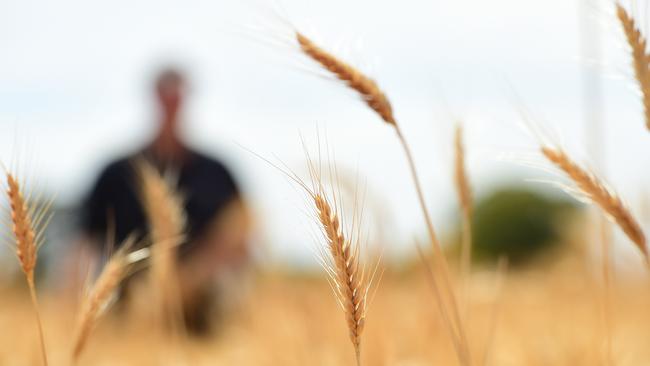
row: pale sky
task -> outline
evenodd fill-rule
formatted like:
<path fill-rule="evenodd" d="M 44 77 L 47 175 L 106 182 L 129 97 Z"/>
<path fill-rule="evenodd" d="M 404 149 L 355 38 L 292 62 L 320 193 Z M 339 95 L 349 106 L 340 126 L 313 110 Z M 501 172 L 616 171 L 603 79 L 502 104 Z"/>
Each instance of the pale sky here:
<path fill-rule="evenodd" d="M 422 224 L 406 165 L 393 131 L 364 106 L 354 94 L 337 83 L 318 77 L 319 69 L 298 53 L 270 0 L 190 1 L 1 1 L 0 22 L 0 160 L 14 162 L 16 150 L 30 158 L 20 162 L 63 203 L 76 204 L 89 188 L 102 165 L 147 140 L 153 130 L 155 113 L 149 97 L 150 77 L 167 60 L 176 61 L 191 71 L 192 99 L 186 110 L 186 136 L 191 143 L 217 155 L 233 168 L 258 216 L 273 258 L 293 261 L 310 260 L 313 241 L 306 204 L 299 190 L 274 170 L 244 149 L 284 162 L 299 173 L 304 166 L 300 135 L 313 142 L 319 132 L 336 156 L 340 170 L 359 175 L 368 188 L 368 207 L 387 206 L 372 213 L 388 222 L 387 238 L 392 251 L 421 231 Z M 479 193 L 509 175 L 517 179 L 546 177 L 543 172 L 499 159 L 503 154 L 533 154 L 536 142 L 521 129 L 516 99 L 521 98 L 536 116 L 535 121 L 556 132 L 569 150 L 586 159 L 581 84 L 583 72 L 602 81 L 608 180 L 636 207 L 648 184 L 649 135 L 643 126 L 642 111 L 630 74 L 626 49 L 608 1 L 580 0 L 523 1 L 519 0 L 406 0 L 402 1 L 356 0 L 278 0 L 290 21 L 310 37 L 373 76 L 390 97 L 400 123 L 415 152 L 432 212 L 441 231 L 449 230 L 454 206 L 451 170 L 452 114 L 466 121 L 470 175 Z M 602 33 L 602 60 L 582 55 L 579 33 L 581 17 L 588 22 L 588 40 Z"/>

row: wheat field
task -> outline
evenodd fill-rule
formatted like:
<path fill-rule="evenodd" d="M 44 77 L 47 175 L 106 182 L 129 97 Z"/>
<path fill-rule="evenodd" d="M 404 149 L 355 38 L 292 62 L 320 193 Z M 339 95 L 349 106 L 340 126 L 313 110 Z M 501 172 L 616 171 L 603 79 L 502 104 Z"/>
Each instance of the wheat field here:
<path fill-rule="evenodd" d="M 277 273 L 260 274 L 238 307 L 228 310 L 228 318 L 215 337 L 182 345 L 178 350 L 171 351 L 133 316 L 104 318 L 79 361 L 79 365 L 150 365 L 173 364 L 210 365 L 343 365 L 354 363 L 354 356 L 343 318 L 327 284 L 320 276 L 300 276 Z M 510 276 L 497 288 L 497 279 L 492 271 L 477 271 L 471 279 L 468 334 L 472 353 L 490 365 L 603 365 L 604 333 L 600 303 L 600 284 L 592 269 L 582 265 L 574 258 L 552 269 L 533 269 Z M 410 273 L 386 274 L 376 295 L 368 310 L 368 319 L 361 351 L 365 365 L 454 365 L 457 361 L 423 271 L 416 270 Z M 647 294 L 647 280 L 616 285 L 613 306 L 613 359 L 617 365 L 644 365 L 650 360 L 650 351 L 647 347 L 650 298 Z M 30 365 L 39 363 L 37 336 L 27 292 L 5 288 L 2 292 L 3 310 L 0 314 L 0 325 L 2 330 L 0 363 L 4 365 Z M 69 326 L 74 322 L 74 305 L 47 293 L 42 301 L 44 328 L 51 365 L 67 365 L 72 339 Z"/>
<path fill-rule="evenodd" d="M 473 182 L 464 161 L 465 150 L 473 149 L 463 141 L 464 125 L 456 125 L 454 169 L 448 176 L 456 184 L 461 223 L 459 252 L 447 250 L 430 214 L 414 153 L 401 128 L 403 121 L 394 113 L 388 94 L 373 78 L 326 50 L 295 28 L 290 31 L 296 51 L 332 77 L 332 81 L 350 89 L 377 117 L 379 127 L 392 129 L 411 175 L 399 178 L 411 181 L 427 236 L 408 244 L 418 249 L 418 255 L 397 267 L 389 258 L 374 258 L 360 242 L 354 215 L 344 215 L 339 189 L 328 185 L 334 180 L 306 153 L 309 177 L 303 178 L 281 167 L 277 169 L 307 195 L 306 210 L 313 215 L 322 235 L 316 261 L 322 265 L 322 272 L 292 272 L 292 268 L 250 268 L 245 278 L 220 294 L 220 311 L 214 315 L 217 330 L 207 338 L 195 339 L 184 333 L 177 296 L 183 291 L 178 266 L 177 250 L 186 229 L 181 196 L 164 176 L 143 162 L 139 166 L 141 194 L 150 226 L 150 247 L 143 247 L 130 240 L 112 255 L 86 291 L 77 298 L 58 292 L 56 287 L 39 289 L 35 277 L 49 206 L 37 207 L 14 174 L 6 169 L 9 244 L 23 273 L 0 288 L 0 365 L 427 365 L 483 366 L 488 365 L 650 365 L 650 310 L 650 287 L 648 251 L 643 224 L 616 189 L 545 136 L 536 135 L 538 158 L 567 179 L 563 187 L 588 204 L 598 218 L 584 216 L 566 225 L 569 238 L 560 250 L 528 266 L 512 267 L 506 257 L 493 264 L 472 264 L 473 188 L 482 182 Z M 644 33 L 629 10 L 616 2 L 615 11 L 631 51 L 631 66 L 645 108 L 643 118 L 648 122 L 650 58 Z M 624 266 L 614 267 L 612 258 L 609 238 L 596 232 L 600 217 L 624 236 L 625 244 L 636 249 L 636 257 L 624 258 Z M 118 308 L 111 306 L 121 282 L 134 271 L 146 272 L 127 303 Z"/>

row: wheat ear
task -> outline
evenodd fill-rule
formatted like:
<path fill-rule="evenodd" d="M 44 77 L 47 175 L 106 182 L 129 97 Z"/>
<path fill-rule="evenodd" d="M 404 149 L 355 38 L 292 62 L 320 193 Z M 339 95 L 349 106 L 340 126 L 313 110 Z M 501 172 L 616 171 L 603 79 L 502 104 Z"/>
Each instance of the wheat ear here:
<path fill-rule="evenodd" d="M 7 192 L 11 210 L 12 229 L 15 241 L 15 250 L 22 270 L 25 274 L 30 293 L 31 300 L 35 311 L 39 334 L 42 359 L 44 365 L 48 365 L 42 322 L 36 292 L 34 280 L 34 271 L 36 266 L 40 235 L 36 234 L 35 227 L 42 223 L 45 216 L 45 210 L 38 211 L 30 207 L 24 196 L 17 180 L 11 173 L 7 173 L 7 183 L 8 187 Z"/>
<path fill-rule="evenodd" d="M 149 223 L 149 230 L 151 241 L 151 280 L 159 308 L 158 315 L 162 321 L 169 323 L 173 330 L 180 330 L 182 323 L 182 305 L 180 301 L 180 290 L 178 279 L 177 249 L 181 242 L 186 222 L 186 218 L 182 199 L 173 187 L 169 180 L 162 176 L 154 166 L 144 160 L 139 160 L 136 167 L 140 181 L 141 200 Z"/>
<path fill-rule="evenodd" d="M 593 174 L 581 167 L 570 158 L 563 150 L 549 147 L 542 147 L 541 150 L 544 156 L 552 163 L 560 169 L 572 180 L 579 190 L 581 194 L 595 204 L 611 219 L 616 223 L 626 235 L 637 247 L 643 255 L 647 263 L 650 263 L 647 249 L 645 236 L 639 224 L 630 211 L 624 204 L 620 197 L 611 190 Z"/>
<path fill-rule="evenodd" d="M 334 56 L 318 46 L 301 33 L 296 32 L 295 36 L 303 52 L 322 66 L 331 72 L 339 79 L 358 92 L 369 107 L 378 113 L 384 121 L 390 124 L 395 124 L 392 108 L 388 99 L 378 86 L 375 81 L 365 75 L 350 65 L 338 59 Z"/>
<path fill-rule="evenodd" d="M 646 127 L 650 130 L 650 56 L 647 50 L 647 39 L 642 33 L 635 20 L 619 2 L 616 5 L 617 16 L 622 26 L 629 45 L 631 47 L 634 71 L 638 83 L 642 94 Z"/>
<path fill-rule="evenodd" d="M 367 286 L 363 274 L 360 270 L 358 247 L 343 234 L 339 217 L 325 196 L 317 192 L 312 197 L 323 232 L 327 242 L 327 247 L 333 266 L 327 270 L 334 279 L 336 295 L 345 313 L 350 338 L 354 348 L 357 362 L 360 366 L 360 355 L 361 335 L 365 322 Z"/>
<path fill-rule="evenodd" d="M 100 318 L 105 312 L 115 293 L 121 282 L 128 273 L 133 263 L 141 259 L 127 252 L 132 247 L 133 241 L 128 241 L 123 244 L 119 250 L 112 255 L 82 301 L 73 338 L 72 359 L 75 363 L 83 351 L 92 331 Z"/>
<path fill-rule="evenodd" d="M 394 127 L 396 133 L 406 157 L 411 175 L 416 191 L 420 208 L 424 217 L 430 241 L 435 255 L 436 267 L 440 268 L 442 288 L 449 301 L 450 312 L 453 316 L 455 326 L 449 330 L 452 337 L 458 337 L 462 347 L 462 351 L 458 356 L 462 364 L 467 365 L 471 363 L 466 337 L 460 317 L 455 294 L 449 279 L 449 272 L 447 264 L 430 216 L 427 207 L 413 155 L 409 146 L 393 113 L 391 105 L 385 94 L 373 80 L 358 70 L 329 53 L 299 32 L 295 32 L 296 38 L 302 51 L 309 57 L 331 72 L 340 80 L 359 93 L 369 107 L 375 111 L 385 122 Z M 438 281 L 438 277 L 432 280 Z"/>

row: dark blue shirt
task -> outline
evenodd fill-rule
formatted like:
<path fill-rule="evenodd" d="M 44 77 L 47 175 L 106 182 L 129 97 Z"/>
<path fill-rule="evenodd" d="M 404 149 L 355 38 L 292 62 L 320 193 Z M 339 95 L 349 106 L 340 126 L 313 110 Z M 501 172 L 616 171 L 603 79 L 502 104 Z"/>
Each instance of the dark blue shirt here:
<path fill-rule="evenodd" d="M 134 234 L 138 238 L 143 238 L 148 231 L 147 220 L 138 196 L 137 176 L 134 163 L 139 157 L 148 156 L 145 152 L 115 161 L 104 169 L 83 206 L 82 230 L 98 240 L 95 241 L 105 249 L 105 238 L 110 225 L 114 226 L 116 245 L 122 242 L 130 235 Z M 200 237 L 209 224 L 226 205 L 239 196 L 239 191 L 233 177 L 224 165 L 215 160 L 195 151 L 187 151 L 181 165 L 170 166 L 149 157 L 148 160 L 162 171 L 171 170 L 178 178 L 178 190 L 184 200 L 187 219 L 187 241 L 178 249 L 181 257 L 195 246 L 196 239 Z"/>

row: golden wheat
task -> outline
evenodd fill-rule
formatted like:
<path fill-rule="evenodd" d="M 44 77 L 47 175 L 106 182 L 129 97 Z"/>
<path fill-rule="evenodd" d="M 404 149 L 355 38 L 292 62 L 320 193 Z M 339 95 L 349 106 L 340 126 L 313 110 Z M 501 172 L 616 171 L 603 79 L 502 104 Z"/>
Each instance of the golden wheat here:
<path fill-rule="evenodd" d="M 176 248 L 177 242 L 181 240 L 185 227 L 186 219 L 184 211 L 183 200 L 180 195 L 176 191 L 170 181 L 161 175 L 154 166 L 144 160 L 140 160 L 137 165 L 138 173 L 140 178 L 141 198 L 150 226 L 150 233 L 153 243 L 161 247 L 166 252 Z M 152 248 L 152 255 L 156 248 Z"/>
<path fill-rule="evenodd" d="M 346 320 L 351 341 L 354 347 L 357 363 L 360 364 L 360 356 L 361 334 L 364 327 L 365 321 L 367 286 L 360 270 L 358 247 L 343 234 L 339 217 L 324 195 L 316 193 L 313 198 L 318 217 L 327 241 L 327 247 L 332 258 L 335 287 L 338 299 L 346 314 Z"/>
<path fill-rule="evenodd" d="M 29 204 L 25 199 L 18 181 L 11 173 L 7 173 L 7 195 L 10 203 L 12 226 L 15 242 L 15 251 L 22 270 L 25 274 L 30 293 L 31 300 L 35 311 L 38 328 L 42 358 L 44 366 L 48 364 L 43 330 L 39 307 L 35 288 L 34 273 L 37 261 L 38 242 L 40 235 L 37 234 L 35 229 L 44 219 L 47 206 L 39 211 L 29 206 Z"/>
<path fill-rule="evenodd" d="M 646 127 L 650 130 L 650 56 L 647 50 L 647 39 L 642 33 L 635 20 L 620 3 L 616 3 L 617 16 L 622 26 L 629 45 L 631 47 L 634 71 L 638 83 L 642 94 L 642 99 L 644 107 L 644 114 L 646 122 Z"/>
<path fill-rule="evenodd" d="M 460 316 L 455 293 L 450 280 L 448 266 L 429 213 L 412 152 L 392 111 L 392 107 L 386 95 L 373 80 L 356 69 L 320 47 L 299 32 L 296 32 L 295 36 L 303 52 L 348 85 L 352 89 L 357 91 L 363 98 L 368 106 L 372 109 L 386 122 L 394 128 L 406 157 L 411 175 L 416 191 L 420 208 L 424 218 L 430 242 L 435 254 L 434 259 L 440 278 L 436 277 L 431 280 L 440 281 L 444 296 L 448 303 L 440 303 L 440 307 L 450 307 L 449 311 L 452 315 L 454 326 L 449 329 L 450 335 L 458 334 L 463 352 L 457 356 L 465 366 L 471 363 L 463 323 Z"/>
<path fill-rule="evenodd" d="M 102 271 L 82 301 L 73 338 L 72 359 L 75 363 L 83 351 L 92 331 L 100 317 L 103 315 L 121 282 L 127 274 L 131 264 L 134 263 L 129 258 L 128 251 L 132 245 L 132 242 L 127 241 L 109 260 L 105 265 Z"/>
<path fill-rule="evenodd" d="M 136 167 L 140 182 L 141 201 L 149 223 L 149 232 L 151 240 L 151 283 L 157 300 L 158 310 L 156 315 L 163 324 L 167 323 L 174 330 L 181 326 L 182 310 L 178 280 L 177 248 L 181 243 L 186 221 L 182 197 L 174 189 L 168 179 L 162 176 L 153 165 L 144 160 L 139 160 Z"/>
<path fill-rule="evenodd" d="M 541 150 L 544 156 L 552 163 L 562 170 L 574 183 L 583 195 L 603 210 L 608 217 L 614 221 L 642 253 L 647 263 L 649 262 L 645 236 L 639 224 L 630 211 L 624 204 L 620 197 L 609 189 L 593 174 L 581 167 L 570 158 L 563 150 L 549 147 L 542 147 Z"/>
<path fill-rule="evenodd" d="M 392 107 L 387 97 L 378 86 L 375 81 L 365 75 L 350 65 L 342 61 L 318 46 L 301 33 L 296 32 L 295 36 L 303 52 L 348 85 L 351 88 L 357 91 L 370 108 L 377 112 L 385 122 L 395 125 L 396 121 L 393 115 Z"/>
<path fill-rule="evenodd" d="M 20 186 L 18 182 L 13 175 L 7 174 L 8 194 L 11 210 L 11 217 L 13 225 L 12 230 L 14 234 L 16 242 L 16 253 L 20 263 L 22 270 L 27 277 L 28 281 L 32 282 L 34 278 L 34 271 L 37 259 L 37 249 L 36 236 L 32 224 L 32 220 L 29 214 L 29 209 L 21 191 Z"/>

